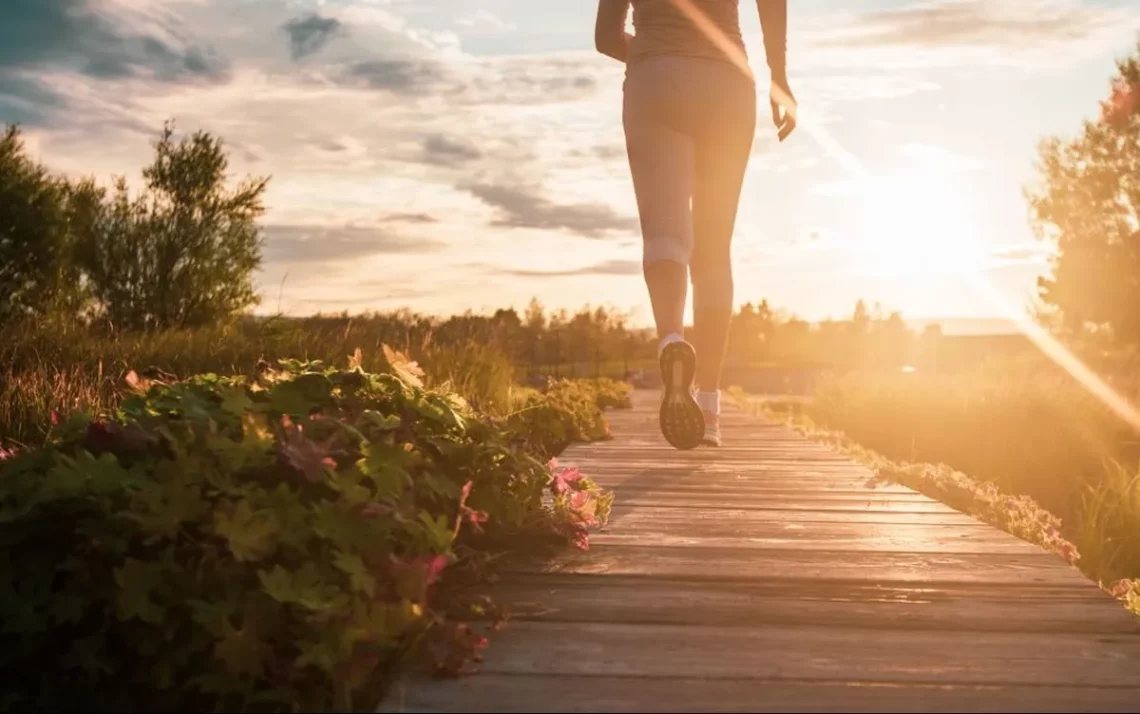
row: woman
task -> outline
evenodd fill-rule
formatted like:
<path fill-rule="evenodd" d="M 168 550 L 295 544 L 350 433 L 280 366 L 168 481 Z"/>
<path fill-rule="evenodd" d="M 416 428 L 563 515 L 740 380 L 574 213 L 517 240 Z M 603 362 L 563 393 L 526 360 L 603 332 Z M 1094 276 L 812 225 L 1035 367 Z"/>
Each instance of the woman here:
<path fill-rule="evenodd" d="M 702 444 L 719 447 L 720 380 L 734 300 L 730 249 L 742 182 L 754 139 L 756 119 L 756 88 L 740 32 L 738 0 L 600 0 L 595 33 L 597 51 L 627 64 L 622 119 L 643 237 L 643 266 L 660 342 L 658 353 L 664 388 L 659 420 L 664 437 L 677 449 L 690 449 Z M 757 0 L 771 80 L 771 114 L 781 142 L 795 129 L 795 104 L 786 75 L 787 0 Z M 690 278 L 693 286 L 695 348 L 683 338 L 683 321 Z M 632 4 L 635 35 L 625 33 L 626 20 Z M 694 377 L 700 389 L 694 400 Z"/>

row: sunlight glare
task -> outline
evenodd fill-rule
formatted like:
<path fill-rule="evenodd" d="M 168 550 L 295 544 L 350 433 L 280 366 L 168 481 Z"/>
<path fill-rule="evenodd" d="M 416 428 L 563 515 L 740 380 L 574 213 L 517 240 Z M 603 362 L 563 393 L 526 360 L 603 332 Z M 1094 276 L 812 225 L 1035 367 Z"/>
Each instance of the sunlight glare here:
<path fill-rule="evenodd" d="M 858 182 L 863 201 L 864 223 L 858 270 L 862 273 L 887 277 L 912 277 L 926 275 L 955 273 L 980 269 L 986 256 L 978 239 L 972 210 L 961 188 L 944 175 L 931 171 L 884 177 L 869 177 Z"/>
<path fill-rule="evenodd" d="M 798 125 L 808 131 L 830 155 L 867 189 L 865 195 L 871 198 L 868 213 L 871 218 L 877 213 L 885 216 L 870 222 L 882 229 L 882 245 L 899 245 L 906 230 L 899 230 L 902 220 L 886 216 L 888 209 L 922 219 L 926 216 L 929 229 L 949 236 L 951 230 L 959 231 L 956 236 L 973 235 L 968 223 L 953 214 L 953 207 L 945 204 L 957 194 L 951 190 L 944 193 L 905 184 L 874 176 L 821 125 L 805 124 L 797 109 Z M 1012 308 L 985 274 L 981 263 L 972 263 L 968 260 L 956 260 L 956 272 L 972 287 L 989 300 L 1000 313 L 1007 317 L 1050 359 L 1064 369 L 1093 395 L 1140 434 L 1140 411 L 1050 334 L 1019 311 Z M 744 54 L 689 0 L 672 0 L 708 38 L 724 51 L 730 60 L 748 76 L 755 76 Z M 907 255 L 932 256 L 951 251 L 953 240 L 943 245 L 933 241 L 923 241 L 920 248 L 909 248 Z M 903 204 L 902 198 L 917 199 L 918 207 Z M 943 227 L 942 221 L 963 224 L 956 229 Z M 955 251 L 958 256 L 971 255 L 972 250 Z M 936 201 L 937 213 L 924 208 Z M 919 220 L 916 225 L 925 225 Z"/>

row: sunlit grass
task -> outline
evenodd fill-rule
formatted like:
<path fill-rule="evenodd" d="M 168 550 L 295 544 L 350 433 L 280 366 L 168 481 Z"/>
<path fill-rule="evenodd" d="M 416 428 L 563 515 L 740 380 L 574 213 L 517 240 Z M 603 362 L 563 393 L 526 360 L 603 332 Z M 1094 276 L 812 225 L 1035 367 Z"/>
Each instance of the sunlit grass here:
<path fill-rule="evenodd" d="M 958 490 L 987 492 L 985 509 L 1022 509 L 1017 499 L 1027 497 L 1057 518 L 1058 536 L 1073 544 L 1081 556 L 1076 564 L 1090 577 L 1110 587 L 1119 580 L 1140 577 L 1140 442 L 1130 424 L 1088 391 L 1079 380 L 1042 357 L 997 361 L 962 375 L 935 375 L 916 372 L 882 375 L 854 374 L 822 380 L 813 399 L 795 403 L 765 402 L 766 412 L 787 420 L 848 449 L 864 450 L 890 462 L 888 469 L 914 477 L 903 482 L 922 491 L 939 468 L 962 474 Z M 1114 391 L 1131 398 L 1138 384 L 1122 368 L 1120 376 L 1111 380 Z M 941 485 L 932 495 L 976 514 L 980 502 L 975 494 L 956 504 Z M 1035 525 L 1017 534 L 1041 544 L 1051 534 Z M 1006 516 L 990 515 L 987 520 L 1010 520 Z M 941 474 L 943 486 L 951 482 Z"/>

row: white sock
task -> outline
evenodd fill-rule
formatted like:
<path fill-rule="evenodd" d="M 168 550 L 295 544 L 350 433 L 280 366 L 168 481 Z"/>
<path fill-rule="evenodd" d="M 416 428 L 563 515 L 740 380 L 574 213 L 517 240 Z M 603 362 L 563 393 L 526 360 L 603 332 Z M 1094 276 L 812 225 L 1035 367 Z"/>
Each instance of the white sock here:
<path fill-rule="evenodd" d="M 719 415 L 720 411 L 720 399 L 721 393 L 719 389 L 715 391 L 699 391 L 697 395 L 697 402 L 703 411 L 709 412 L 715 415 Z"/>
<path fill-rule="evenodd" d="M 666 346 L 675 342 L 684 341 L 684 337 L 680 334 L 676 333 L 670 333 L 663 338 L 659 343 L 658 350 L 658 355 L 659 357 Z"/>

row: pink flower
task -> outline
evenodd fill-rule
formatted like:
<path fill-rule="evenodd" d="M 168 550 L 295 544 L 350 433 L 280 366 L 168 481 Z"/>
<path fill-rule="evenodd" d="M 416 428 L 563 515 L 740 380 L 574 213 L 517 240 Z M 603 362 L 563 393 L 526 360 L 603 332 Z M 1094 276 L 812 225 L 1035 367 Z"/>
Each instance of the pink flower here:
<path fill-rule="evenodd" d="M 1060 556 L 1070 563 L 1075 563 L 1080 559 L 1080 555 L 1075 546 L 1068 542 L 1062 542 L 1057 549 Z"/>
<path fill-rule="evenodd" d="M 584 527 L 576 530 L 573 536 L 573 544 L 579 549 L 583 551 L 589 551 L 589 536 L 588 532 Z"/>
<path fill-rule="evenodd" d="M 486 512 L 473 509 L 467 506 L 466 502 L 473 488 L 473 482 L 469 481 L 462 487 L 459 502 L 459 512 L 454 533 L 457 538 L 461 525 L 465 522 L 470 523 L 476 532 L 483 533 L 482 525 L 488 521 L 489 516 Z"/>
<path fill-rule="evenodd" d="M 584 476 L 576 467 L 571 467 L 557 470 L 554 475 L 554 479 L 551 485 L 551 489 L 555 496 L 559 496 L 563 495 L 571 488 L 577 489 Z"/>
<path fill-rule="evenodd" d="M 1120 580 L 1112 588 L 1111 593 L 1114 597 L 1123 598 L 1129 594 L 1131 590 L 1131 583 L 1127 580 Z"/>
<path fill-rule="evenodd" d="M 5 448 L 0 444 L 0 461 L 4 461 L 15 457 L 18 452 L 16 447 Z"/>
<path fill-rule="evenodd" d="M 570 497 L 570 506 L 575 511 L 575 515 L 580 522 L 587 525 L 593 525 L 596 521 L 595 515 L 597 503 L 593 496 L 593 494 L 587 491 L 581 491 L 574 494 Z"/>
<path fill-rule="evenodd" d="M 428 556 L 422 556 L 409 560 L 400 559 L 393 555 L 390 558 L 393 574 L 400 589 L 400 593 L 406 598 L 415 602 L 426 602 L 428 587 L 437 581 L 440 575 L 448 564 L 448 558 L 442 555 Z"/>

